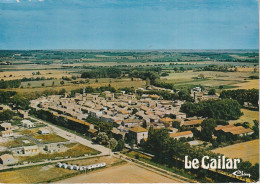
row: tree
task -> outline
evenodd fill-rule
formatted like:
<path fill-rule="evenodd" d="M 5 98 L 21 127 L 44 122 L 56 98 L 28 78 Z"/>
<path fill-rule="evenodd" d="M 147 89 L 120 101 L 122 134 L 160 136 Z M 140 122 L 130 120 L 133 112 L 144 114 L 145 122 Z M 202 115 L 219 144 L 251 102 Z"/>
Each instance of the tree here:
<path fill-rule="evenodd" d="M 5 110 L 2 112 L 0 112 L 0 121 L 4 121 L 11 120 L 14 114 L 13 113 L 11 110 Z"/>
<path fill-rule="evenodd" d="M 215 100 L 201 101 L 197 103 L 192 103 L 188 102 L 184 103 L 181 107 L 181 111 L 185 113 L 189 116 L 201 116 L 210 118 L 228 120 L 232 120 L 237 119 L 243 114 L 240 109 L 241 107 L 239 103 L 235 100 L 229 99 L 218 99 L 220 100 Z"/>
<path fill-rule="evenodd" d="M 97 139 L 96 139 L 99 144 L 103 144 L 106 145 L 108 143 L 109 139 L 106 133 L 104 132 L 99 132 L 97 136 Z"/>
<path fill-rule="evenodd" d="M 59 82 L 61 83 L 59 84 L 64 85 L 64 81 L 63 80 Z"/>
<path fill-rule="evenodd" d="M 212 139 L 212 135 L 215 128 L 217 126 L 215 120 L 213 119 L 206 119 L 202 121 L 201 126 L 202 130 L 201 128 L 201 139 L 207 141 L 211 141 Z"/>
<path fill-rule="evenodd" d="M 53 88 L 55 84 L 55 83 L 53 80 L 52 85 Z"/>
<path fill-rule="evenodd" d="M 180 122 L 178 121 L 173 121 L 172 123 L 172 127 L 175 128 L 179 129 L 180 127 Z"/>
<path fill-rule="evenodd" d="M 146 78 L 146 87 L 150 86 L 150 79 L 148 78 Z"/>
<path fill-rule="evenodd" d="M 30 87 L 32 85 L 29 83 L 27 83 L 27 86 Z"/>
<path fill-rule="evenodd" d="M 26 98 L 19 94 L 15 94 L 17 95 L 14 95 L 10 101 L 12 102 L 15 107 L 15 108 L 28 109 L 29 105 L 29 102 Z"/>
<path fill-rule="evenodd" d="M 116 145 L 115 151 L 122 151 L 125 145 L 124 140 L 120 139 L 118 142 L 117 147 Z"/>
<path fill-rule="evenodd" d="M 205 77 L 205 75 L 203 74 L 199 74 L 198 77 L 204 79 Z"/>
<path fill-rule="evenodd" d="M 138 111 L 135 107 L 132 111 L 132 114 L 136 114 Z"/>
<path fill-rule="evenodd" d="M 253 134 L 253 138 L 259 138 L 259 121 L 255 120 L 254 121 L 253 120 L 254 124 L 252 128 L 254 132 Z"/>
<path fill-rule="evenodd" d="M 113 138 L 109 140 L 110 149 L 113 151 L 115 151 L 116 146 L 117 148 L 118 142 L 116 139 Z"/>
<path fill-rule="evenodd" d="M 131 140 L 129 144 L 132 150 L 133 150 L 134 144 L 136 144 L 136 140 L 135 139 L 131 139 Z"/>
<path fill-rule="evenodd" d="M 214 89 L 210 89 L 208 93 L 208 95 L 216 95 L 216 90 Z"/>
<path fill-rule="evenodd" d="M 145 120 L 142 125 L 142 127 L 146 129 L 147 128 L 147 124 Z"/>
<path fill-rule="evenodd" d="M 45 83 L 42 83 L 41 86 L 44 87 L 45 85 Z"/>

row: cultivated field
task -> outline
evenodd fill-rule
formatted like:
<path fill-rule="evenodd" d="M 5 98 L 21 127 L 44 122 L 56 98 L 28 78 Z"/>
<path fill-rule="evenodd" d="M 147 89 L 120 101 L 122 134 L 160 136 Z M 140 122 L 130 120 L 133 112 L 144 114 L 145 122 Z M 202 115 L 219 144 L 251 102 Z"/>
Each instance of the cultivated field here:
<path fill-rule="evenodd" d="M 254 89 L 252 88 L 257 89 L 259 89 L 259 80 L 257 79 L 255 80 L 249 80 L 243 83 L 236 84 L 236 86 L 239 86 L 233 89 Z"/>
<path fill-rule="evenodd" d="M 118 166 L 114 167 L 89 173 L 90 174 L 84 174 L 56 182 L 59 183 L 111 183 L 176 183 L 177 181 L 147 170 L 132 164 L 125 164 Z"/>
<path fill-rule="evenodd" d="M 225 156 L 233 158 L 241 158 L 245 161 L 250 161 L 252 164 L 259 163 L 259 140 L 252 140 L 254 141 L 250 141 L 236 144 L 232 145 L 222 148 L 218 148 L 214 150 L 212 150 L 213 152 L 218 153 L 224 154 Z"/>
<path fill-rule="evenodd" d="M 248 82 L 247 78 L 252 75 L 255 75 L 255 73 L 249 72 L 228 72 L 208 71 L 185 71 L 187 72 L 179 73 L 170 73 L 170 75 L 166 77 L 162 77 L 162 80 L 164 80 L 164 82 L 171 83 L 175 84 L 175 86 L 183 87 L 191 85 L 202 85 L 208 87 L 215 87 L 224 86 L 224 88 L 235 88 L 239 86 L 241 86 L 238 88 L 259 88 L 257 87 L 259 86 L 250 84 L 250 82 L 254 80 L 251 80 Z M 195 79 L 201 74 L 205 75 L 203 79 Z"/>
<path fill-rule="evenodd" d="M 72 90 L 73 90 L 89 86 L 96 88 L 98 87 L 111 85 L 111 87 L 113 87 L 117 89 L 119 88 L 130 87 L 138 88 L 139 87 L 144 87 L 146 82 L 141 80 L 130 81 L 132 80 L 130 79 L 121 79 L 113 80 L 112 78 L 110 83 L 108 79 L 101 79 L 97 82 L 93 81 L 95 80 L 90 80 L 90 84 L 71 84 L 65 83 L 65 85 L 61 86 L 61 85 L 53 87 L 48 87 L 50 86 L 31 88 L 33 87 L 19 88 L 13 88 L 10 90 L 16 91 L 22 94 L 26 94 L 27 93 L 31 94 L 33 90 L 33 92 L 42 92 L 46 90 L 54 90 L 58 91 L 62 89 L 64 89 L 68 92 Z M 38 86 L 42 84 L 44 82 L 38 81 Z M 5 90 L 9 90 L 11 89 L 7 89 Z"/>
<path fill-rule="evenodd" d="M 259 111 L 254 111 L 246 109 L 242 109 L 240 110 L 244 113 L 243 114 L 238 120 L 230 120 L 229 123 L 231 124 L 238 123 L 249 122 L 250 126 L 252 127 L 254 125 L 253 120 L 258 120 L 259 122 Z"/>

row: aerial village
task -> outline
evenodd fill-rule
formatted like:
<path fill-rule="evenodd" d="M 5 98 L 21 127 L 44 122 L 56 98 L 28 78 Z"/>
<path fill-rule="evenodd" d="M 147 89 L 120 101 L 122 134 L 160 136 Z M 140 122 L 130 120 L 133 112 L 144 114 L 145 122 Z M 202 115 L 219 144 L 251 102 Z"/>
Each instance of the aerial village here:
<path fill-rule="evenodd" d="M 172 90 L 151 86 L 145 89 L 139 87 L 144 93 L 138 100 L 135 94 L 127 94 L 123 91 L 116 93 L 106 91 L 101 94 L 97 93 L 86 93 L 84 88 L 82 94 L 76 93 L 74 97 L 70 97 L 69 94 L 59 95 L 43 96 L 37 99 L 30 101 L 31 108 L 46 111 L 57 117 L 62 117 L 71 122 L 82 125 L 88 132 L 88 134 L 94 141 L 100 130 L 96 129 L 94 125 L 85 121 L 89 115 L 107 123 L 112 123 L 116 125 L 111 131 L 113 135 L 119 136 L 123 139 L 135 140 L 134 148 L 138 150 L 138 145 L 147 140 L 149 127 L 156 129 L 166 128 L 169 132 L 169 136 L 176 139 L 185 138 L 190 145 L 198 145 L 203 143 L 203 141 L 194 139 L 192 131 L 180 131 L 174 125 L 175 123 L 182 127 L 188 128 L 195 128 L 199 129 L 204 118 L 200 117 L 187 117 L 185 113 L 180 112 L 181 105 L 186 101 L 177 100 L 173 101 L 161 99 L 163 98 L 155 94 L 145 94 L 146 91 L 153 90 L 167 90 L 172 93 L 174 93 Z M 25 164 L 28 161 L 19 162 L 19 158 L 33 156 L 39 154 L 60 153 L 65 152 L 70 149 L 69 145 L 76 142 L 74 138 L 67 135 L 66 140 L 62 134 L 58 135 L 52 128 L 43 123 L 29 118 L 28 111 L 18 110 L 21 120 L 19 125 L 12 126 L 10 122 L 1 122 L 1 142 L 9 142 L 18 139 L 22 142 L 21 147 L 12 147 L 12 145 L 1 146 L 1 151 L 7 151 L 8 154 L 0 155 L 0 168 L 6 165 Z M 218 126 L 214 129 L 229 134 L 242 136 L 253 134 L 253 130 L 247 129 L 242 126 L 227 125 L 225 126 Z M 213 95 L 209 95 L 199 87 L 194 87 L 189 94 L 194 98 L 194 101 L 201 101 L 220 98 L 218 94 Z M 52 141 L 42 141 L 42 136 L 52 135 Z M 2 109 L 9 109 L 11 108 L 2 104 Z M 126 147 L 130 145 L 125 144 Z"/>

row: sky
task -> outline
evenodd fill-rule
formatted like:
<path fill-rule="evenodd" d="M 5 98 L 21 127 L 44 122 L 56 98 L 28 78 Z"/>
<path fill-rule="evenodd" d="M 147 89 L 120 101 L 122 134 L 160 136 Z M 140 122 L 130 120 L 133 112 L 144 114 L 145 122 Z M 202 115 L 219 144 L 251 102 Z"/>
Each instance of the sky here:
<path fill-rule="evenodd" d="M 32 49 L 258 49 L 259 40 L 258 7 L 258 0 L 0 0 L 0 49 L 23 49 L 27 50 Z"/>

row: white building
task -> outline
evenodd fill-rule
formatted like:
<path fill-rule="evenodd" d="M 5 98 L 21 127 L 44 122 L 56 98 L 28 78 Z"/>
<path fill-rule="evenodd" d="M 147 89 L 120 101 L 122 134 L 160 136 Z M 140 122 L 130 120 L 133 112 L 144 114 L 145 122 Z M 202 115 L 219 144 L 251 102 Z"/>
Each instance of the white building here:
<path fill-rule="evenodd" d="M 35 126 L 35 124 L 29 120 L 25 119 L 21 121 L 23 127 L 30 128 L 36 127 Z"/>

